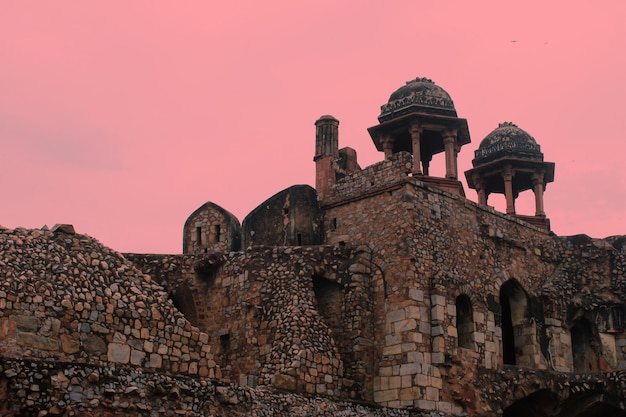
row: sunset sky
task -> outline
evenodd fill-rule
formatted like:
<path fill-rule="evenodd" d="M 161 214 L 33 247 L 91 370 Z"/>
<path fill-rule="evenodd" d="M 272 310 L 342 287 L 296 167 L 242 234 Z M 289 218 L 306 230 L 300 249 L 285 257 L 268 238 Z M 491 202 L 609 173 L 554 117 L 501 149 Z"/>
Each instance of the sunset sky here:
<path fill-rule="evenodd" d="M 299 1 L 0 1 L 0 226 L 33 228 L 65 222 L 121 252 L 181 253 L 182 227 L 188 215 L 208 200 L 232 212 L 240 220 L 272 194 L 294 184 L 314 184 L 314 122 L 320 115 L 331 114 L 340 120 L 340 145 L 356 148 L 361 167 L 382 160 L 365 129 L 376 124 L 380 109 L 394 90 L 415 77 L 429 77 L 452 96 L 459 116 L 468 120 L 472 142 L 460 152 L 459 171 L 468 170 L 481 140 L 501 122 L 511 121 L 531 134 L 541 146 L 546 161 L 556 162 L 555 181 L 546 187 L 545 210 L 559 236 L 584 233 L 596 238 L 626 233 L 626 172 L 623 161 L 626 156 L 626 4 L 623 0 L 558 2 L 305 0 Z M 533 214 L 532 192 L 517 204 L 520 214 Z M 465 187 L 467 197 L 476 202 L 476 192 Z"/>

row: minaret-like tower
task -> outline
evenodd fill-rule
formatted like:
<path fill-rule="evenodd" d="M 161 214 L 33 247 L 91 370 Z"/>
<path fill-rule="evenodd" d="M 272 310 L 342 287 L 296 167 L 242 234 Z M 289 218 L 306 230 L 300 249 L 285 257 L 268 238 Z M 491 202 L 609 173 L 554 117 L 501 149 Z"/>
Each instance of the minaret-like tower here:
<path fill-rule="evenodd" d="M 330 188 L 334 185 L 336 180 L 335 171 L 335 161 L 339 159 L 338 136 L 338 130 L 339 120 L 330 115 L 323 115 L 315 122 L 316 130 L 316 144 L 314 160 L 316 164 L 316 188 L 319 199 L 323 199 L 328 193 Z"/>
<path fill-rule="evenodd" d="M 544 229 L 550 230 L 550 223 L 545 214 L 543 196 L 547 183 L 553 182 L 555 165 L 551 162 L 544 162 L 544 157 L 540 147 L 532 136 L 511 122 L 503 122 L 483 139 L 472 162 L 474 168 L 465 172 L 466 179 L 469 187 L 477 191 L 479 203 L 486 206 L 489 194 L 494 193 L 504 194 L 506 199 L 506 213 L 512 215 Z M 535 197 L 535 216 L 516 214 L 515 201 L 521 191 L 533 190 Z"/>
<path fill-rule="evenodd" d="M 458 180 L 457 156 L 461 146 L 471 142 L 466 119 L 458 118 L 452 99 L 446 91 L 427 78 L 416 78 L 397 90 L 391 95 L 387 104 L 381 106 L 381 113 L 378 119 L 380 123 L 368 130 L 378 150 L 384 152 L 386 159 L 394 153 L 402 151 L 410 152 L 413 156 L 412 174 L 422 181 L 456 194 L 464 195 L 462 184 Z M 446 169 L 445 176 L 431 176 L 429 168 L 433 155 L 445 152 L 445 161 Z"/>

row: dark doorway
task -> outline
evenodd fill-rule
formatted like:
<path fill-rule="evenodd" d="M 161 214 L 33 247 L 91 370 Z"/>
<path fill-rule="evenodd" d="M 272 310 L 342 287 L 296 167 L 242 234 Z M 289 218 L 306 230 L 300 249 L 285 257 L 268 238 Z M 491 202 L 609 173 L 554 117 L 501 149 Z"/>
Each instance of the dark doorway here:
<path fill-rule="evenodd" d="M 594 335 L 593 328 L 590 322 L 585 319 L 577 320 L 571 328 L 571 337 L 573 361 L 574 371 L 578 373 L 591 372 L 595 372 L 599 370 L 599 356 L 601 352 L 599 337 Z"/>
<path fill-rule="evenodd" d="M 458 342 L 458 346 L 461 347 L 474 350 L 474 330 L 473 311 L 470 298 L 466 294 L 462 294 L 456 297 L 456 312 L 457 316 L 456 319 Z"/>
<path fill-rule="evenodd" d="M 500 301 L 502 313 L 502 347 L 503 363 L 510 365 L 517 365 L 519 357 L 518 346 L 520 351 L 524 341 L 516 339 L 516 329 L 521 329 L 525 325 L 528 312 L 528 298 L 525 291 L 516 280 L 510 280 L 502 285 L 500 292 Z"/>

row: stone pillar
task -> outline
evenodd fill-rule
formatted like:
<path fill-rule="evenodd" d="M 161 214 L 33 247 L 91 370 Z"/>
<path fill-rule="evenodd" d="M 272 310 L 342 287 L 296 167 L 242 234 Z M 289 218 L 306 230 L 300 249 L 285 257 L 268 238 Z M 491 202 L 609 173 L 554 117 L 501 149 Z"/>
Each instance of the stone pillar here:
<path fill-rule="evenodd" d="M 507 165 L 502 173 L 504 181 L 505 194 L 506 202 L 506 214 L 515 214 L 515 199 L 513 194 L 512 181 L 515 173 L 511 166 Z"/>
<path fill-rule="evenodd" d="M 478 203 L 482 205 L 487 205 L 487 193 L 485 188 L 485 184 L 483 178 L 477 174 L 474 174 L 473 177 L 474 182 L 476 191 L 477 191 L 478 197 Z"/>
<path fill-rule="evenodd" d="M 535 195 L 536 211 L 535 216 L 545 217 L 544 205 L 543 203 L 544 183 L 543 185 L 544 174 L 543 172 L 539 172 L 532 175 L 533 186 L 533 190 Z"/>
<path fill-rule="evenodd" d="M 460 153 L 461 147 L 458 143 L 459 142 L 455 142 L 454 153 L 454 166 L 455 178 L 459 179 L 458 178 L 458 154 Z"/>
<path fill-rule="evenodd" d="M 393 153 L 393 147 L 395 140 L 390 136 L 386 136 L 382 138 L 381 139 L 381 143 L 383 148 L 384 154 L 386 159 L 390 158 Z"/>
<path fill-rule="evenodd" d="M 429 166 L 432 159 L 432 155 L 426 159 L 422 161 L 423 167 L 423 174 L 427 176 L 429 175 Z"/>
<path fill-rule="evenodd" d="M 445 129 L 442 133 L 443 140 L 445 152 L 446 170 L 446 178 L 457 179 L 456 151 L 457 129 Z"/>
<path fill-rule="evenodd" d="M 413 161 L 413 169 L 412 173 L 415 175 L 422 175 L 421 164 L 421 159 L 420 140 L 422 129 L 418 122 L 412 122 L 410 128 L 410 133 L 412 141 Z"/>

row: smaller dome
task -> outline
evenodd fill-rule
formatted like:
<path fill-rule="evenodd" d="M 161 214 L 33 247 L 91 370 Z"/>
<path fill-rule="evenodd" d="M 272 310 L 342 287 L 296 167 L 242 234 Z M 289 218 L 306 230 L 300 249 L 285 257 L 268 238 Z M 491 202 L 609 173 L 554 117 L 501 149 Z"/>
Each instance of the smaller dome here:
<path fill-rule="evenodd" d="M 503 156 L 514 156 L 519 158 L 543 161 L 543 155 L 541 152 L 540 147 L 532 136 L 516 125 L 510 122 L 503 122 L 483 139 L 475 152 L 474 167 L 478 164 L 493 160 Z"/>
<path fill-rule="evenodd" d="M 432 114 L 446 116 L 456 117 L 457 115 L 453 102 L 449 94 L 442 88 L 438 86 L 431 80 L 427 78 L 417 78 L 408 82 L 391 94 L 387 104 L 381 105 L 381 113 L 378 119 L 381 123 L 412 112 Z"/>

